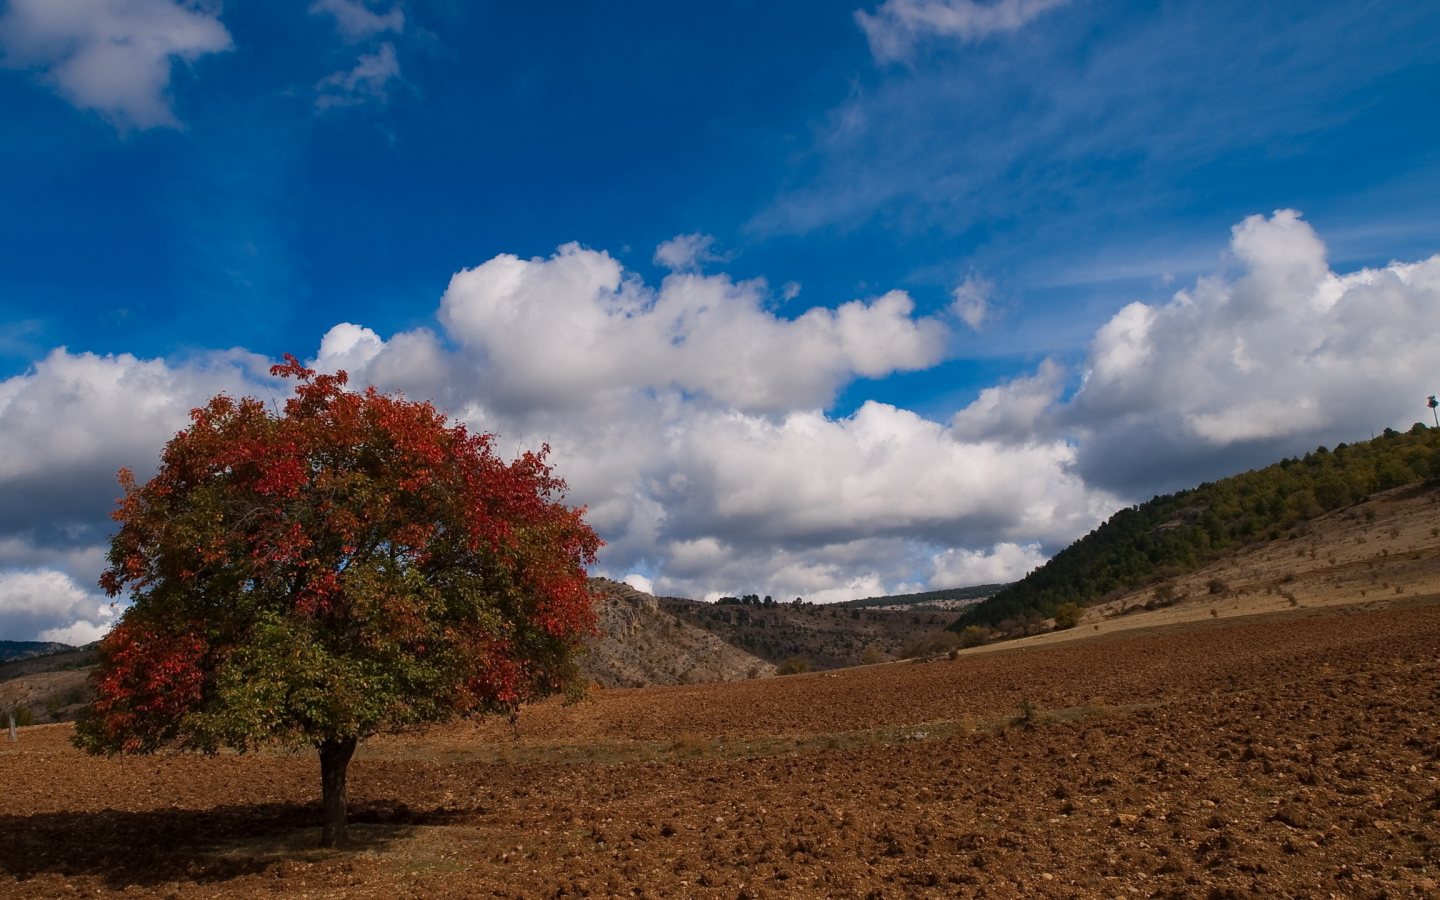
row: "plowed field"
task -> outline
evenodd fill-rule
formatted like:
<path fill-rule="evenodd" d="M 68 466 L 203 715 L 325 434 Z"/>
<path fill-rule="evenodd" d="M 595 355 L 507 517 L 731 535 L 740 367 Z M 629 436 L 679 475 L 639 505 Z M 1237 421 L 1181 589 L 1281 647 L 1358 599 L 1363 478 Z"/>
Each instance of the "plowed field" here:
<path fill-rule="evenodd" d="M 318 851 L 318 766 L 312 757 L 279 755 L 94 759 L 67 748 L 68 724 L 23 729 L 19 744 L 0 744 L 0 897 L 605 897 L 651 898 L 912 897 L 1440 897 L 1440 598 L 1418 598 L 1401 607 L 1311 611 L 1125 634 L 1026 651 L 730 684 L 601 692 L 588 704 L 527 710 L 514 734 L 507 722 L 371 741 L 350 768 L 355 846 L 342 852 Z"/>

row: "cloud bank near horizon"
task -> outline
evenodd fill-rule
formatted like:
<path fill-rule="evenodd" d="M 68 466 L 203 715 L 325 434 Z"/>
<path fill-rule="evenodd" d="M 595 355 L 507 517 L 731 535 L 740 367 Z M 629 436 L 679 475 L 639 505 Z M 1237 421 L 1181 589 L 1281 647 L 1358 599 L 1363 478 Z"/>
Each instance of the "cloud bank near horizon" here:
<path fill-rule="evenodd" d="M 421 328 L 384 337 L 358 323 L 338 323 L 320 338 L 312 364 L 325 371 L 347 370 L 355 382 L 430 399 L 473 428 L 497 433 L 502 452 L 552 446 L 553 461 L 607 544 L 597 572 L 697 599 L 747 591 L 817 601 L 1013 580 L 1127 503 L 1389 426 L 1408 427 L 1440 379 L 1440 362 L 1429 345 L 1440 310 L 1440 257 L 1340 275 L 1330 270 L 1323 241 L 1295 211 L 1283 210 L 1236 224 L 1224 268 L 1160 304 L 1128 304 L 1097 330 L 1082 366 L 1046 359 L 1030 374 L 991 387 L 944 423 L 874 400 L 844 418 L 827 413 L 841 387 L 856 378 L 927 369 L 944 359 L 947 338 L 962 319 L 916 316 L 909 296 L 898 291 L 784 318 L 769 311 L 770 287 L 679 265 L 655 288 L 605 253 L 568 244 L 546 259 L 500 256 L 454 275 L 436 310 L 441 332 Z M 264 373 L 269 361 L 238 350 L 177 362 L 75 353 L 60 347 L 25 374 L 0 383 L 0 625 L 10 638 L 89 633 L 107 626 L 96 589 L 118 467 L 132 465 L 142 476 L 191 408 L 219 391 L 265 397 L 285 391 Z"/>

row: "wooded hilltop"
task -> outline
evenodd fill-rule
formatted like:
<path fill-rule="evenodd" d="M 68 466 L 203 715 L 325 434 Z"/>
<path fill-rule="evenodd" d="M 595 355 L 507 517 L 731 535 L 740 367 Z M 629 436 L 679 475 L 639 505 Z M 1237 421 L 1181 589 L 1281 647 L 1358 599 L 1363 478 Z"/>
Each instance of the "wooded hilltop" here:
<path fill-rule="evenodd" d="M 1374 440 L 1319 448 L 1299 457 L 1167 495 L 1116 512 L 1110 519 L 1019 581 L 966 610 L 950 628 L 958 632 L 969 626 L 996 627 L 1008 622 L 1054 617 L 1062 605 L 1088 606 L 1119 593 L 1195 569 L 1248 545 L 1303 536 L 1310 518 L 1365 501 L 1372 493 L 1440 477 L 1440 431 L 1417 422 L 1406 434 L 1388 428 Z"/>

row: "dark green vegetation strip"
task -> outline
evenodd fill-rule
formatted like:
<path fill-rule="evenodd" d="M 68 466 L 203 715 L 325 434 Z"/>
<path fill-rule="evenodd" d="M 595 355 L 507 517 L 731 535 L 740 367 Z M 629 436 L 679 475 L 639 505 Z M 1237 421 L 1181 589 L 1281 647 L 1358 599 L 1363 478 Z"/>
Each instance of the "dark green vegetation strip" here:
<path fill-rule="evenodd" d="M 1249 544 L 1286 537 L 1309 519 L 1365 500 L 1373 493 L 1440 477 L 1440 432 L 1418 423 L 1406 434 L 1389 429 L 1372 441 L 1327 448 L 1191 489 L 1155 498 L 1138 506 L 1121 509 L 1093 532 L 1066 548 L 1037 570 L 966 611 L 951 628 L 957 632 L 970 625 L 996 626 L 1007 620 L 1036 615 L 1049 616 L 1063 603 L 1090 605 L 1112 591 L 1127 590 L 1198 567 Z"/>

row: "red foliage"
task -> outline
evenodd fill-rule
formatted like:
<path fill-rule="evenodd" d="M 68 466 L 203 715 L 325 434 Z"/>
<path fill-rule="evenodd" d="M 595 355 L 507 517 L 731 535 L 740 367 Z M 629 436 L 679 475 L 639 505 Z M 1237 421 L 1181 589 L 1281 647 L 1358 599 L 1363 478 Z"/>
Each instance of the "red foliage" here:
<path fill-rule="evenodd" d="M 204 674 L 199 665 L 206 649 L 204 641 L 195 633 L 167 634 L 122 623 L 112 630 L 102 645 L 104 660 L 97 670 L 95 710 L 108 738 L 117 743 L 123 752 L 140 752 L 151 749 L 164 742 L 168 725 L 199 701 Z"/>
<path fill-rule="evenodd" d="M 254 399 L 219 396 L 192 412 L 192 425 L 166 445 L 157 475 L 141 487 L 127 470 L 119 476 L 126 492 L 113 516 L 120 523 L 101 584 L 112 597 L 129 590 L 136 601 L 104 644 L 93 714 L 81 727 L 81 743 L 93 750 L 143 751 L 166 741 L 184 742 L 204 714 L 202 745 L 265 740 L 257 715 L 281 738 L 354 736 L 477 712 L 498 710 L 568 686 L 575 673 L 569 657 L 594 624 L 584 570 L 601 544 L 578 510 L 559 503 L 565 487 L 544 462 L 549 447 L 507 463 L 493 454 L 493 437 L 451 424 L 433 407 L 375 391 L 348 392 L 346 374 L 319 375 L 289 356 L 271 372 L 300 382 L 280 414 Z M 365 696 L 340 709 L 356 685 L 402 683 L 425 695 Z M 320 683 L 325 701 L 296 699 Z"/>

